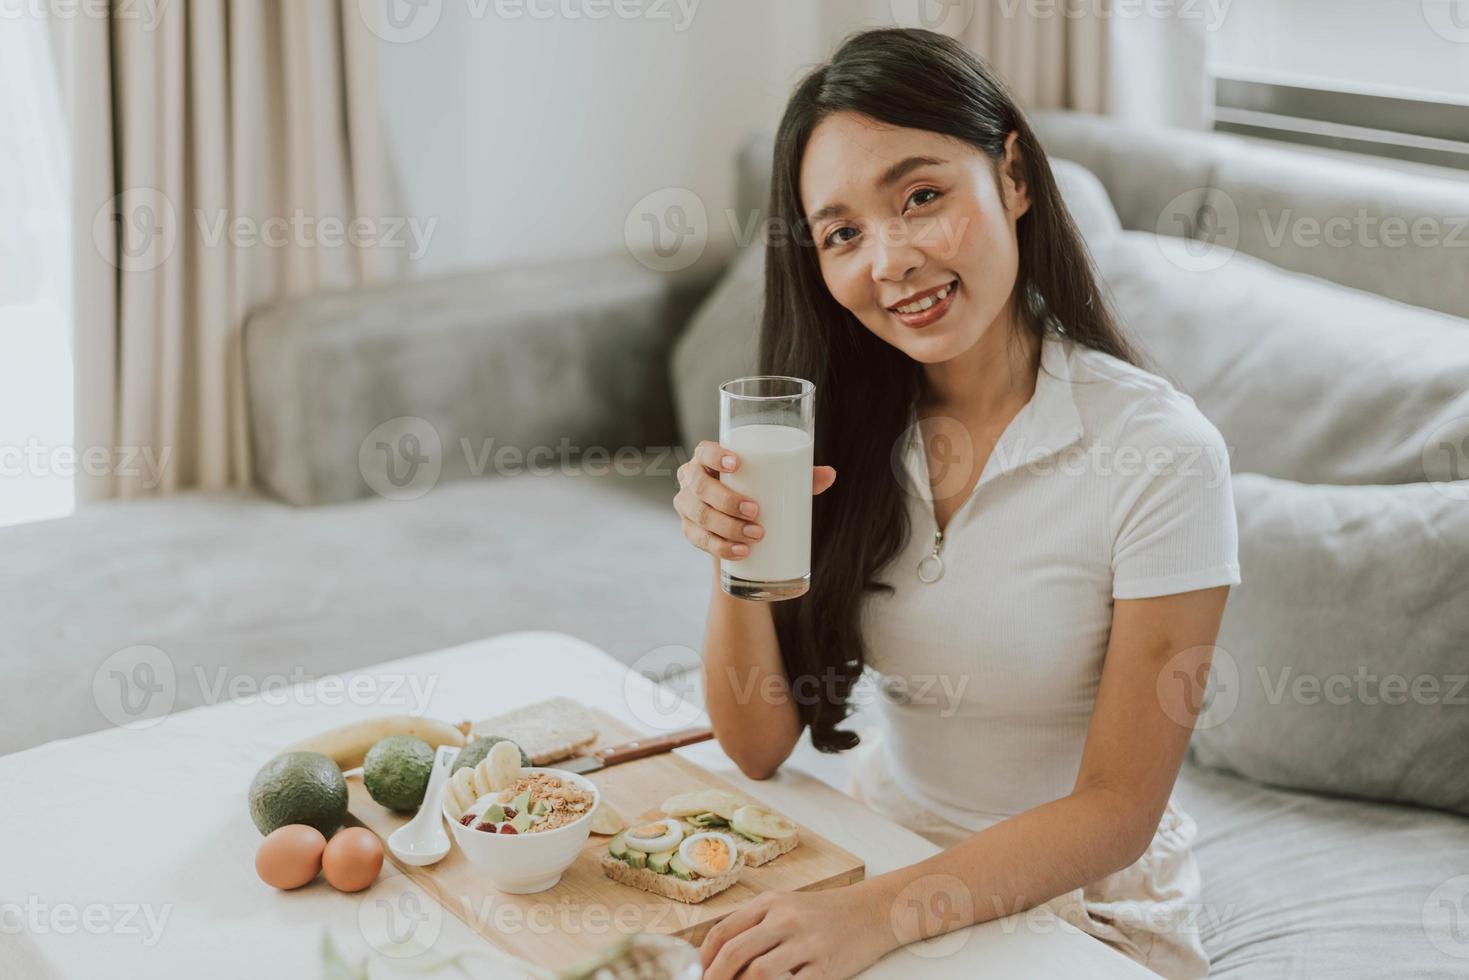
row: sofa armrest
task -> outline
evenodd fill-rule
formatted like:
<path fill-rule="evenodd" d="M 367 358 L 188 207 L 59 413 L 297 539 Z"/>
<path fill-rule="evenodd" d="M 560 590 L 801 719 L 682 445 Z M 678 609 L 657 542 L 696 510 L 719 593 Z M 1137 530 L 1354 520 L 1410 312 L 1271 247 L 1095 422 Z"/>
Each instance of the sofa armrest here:
<path fill-rule="evenodd" d="M 372 455 L 373 444 L 412 431 L 417 449 L 438 455 L 437 481 L 498 472 L 494 453 L 511 446 L 523 453 L 549 446 L 558 460 L 594 446 L 607 449 L 674 445 L 676 439 L 666 367 L 671 341 L 707 283 L 652 272 L 619 253 L 298 297 L 252 314 L 246 323 L 243 345 L 255 474 L 261 487 L 292 504 L 307 505 L 345 501 L 378 490 L 358 460 Z"/>

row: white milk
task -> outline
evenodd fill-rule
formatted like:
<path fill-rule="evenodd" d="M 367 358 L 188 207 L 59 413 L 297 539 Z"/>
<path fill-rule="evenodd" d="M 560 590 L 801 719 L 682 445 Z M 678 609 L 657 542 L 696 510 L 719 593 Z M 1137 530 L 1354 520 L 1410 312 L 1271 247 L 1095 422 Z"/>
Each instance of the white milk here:
<path fill-rule="evenodd" d="M 737 561 L 721 560 L 722 570 L 743 580 L 759 582 L 779 582 L 805 577 L 810 570 L 813 446 L 812 436 L 798 428 L 783 425 L 751 424 L 736 427 L 724 434 L 720 444 L 737 454 L 740 461 L 736 473 L 721 473 L 721 481 L 735 491 L 756 501 L 761 507 L 755 521 L 764 529 L 764 538 L 750 542 L 750 554 Z"/>

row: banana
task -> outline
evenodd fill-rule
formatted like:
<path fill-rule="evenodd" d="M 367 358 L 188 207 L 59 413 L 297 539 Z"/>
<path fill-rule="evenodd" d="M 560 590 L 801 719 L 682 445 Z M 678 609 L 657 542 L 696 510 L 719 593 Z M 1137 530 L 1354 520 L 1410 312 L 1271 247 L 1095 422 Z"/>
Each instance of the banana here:
<path fill-rule="evenodd" d="M 361 767 L 368 751 L 381 739 L 396 735 L 410 735 L 421 739 L 433 747 L 445 745 L 462 748 L 466 743 L 466 736 L 470 723 L 466 721 L 457 726 L 433 719 L 410 715 L 391 715 L 343 726 L 291 745 L 286 751 L 315 751 L 332 758 L 343 771 Z"/>
<path fill-rule="evenodd" d="M 449 803 L 452 815 L 457 819 L 478 799 L 479 795 L 475 790 L 473 782 L 474 769 L 466 768 L 455 772 L 446 787 L 446 798 Z"/>
<path fill-rule="evenodd" d="M 492 791 L 499 792 L 513 787 L 521 776 L 520 749 L 514 742 L 499 742 L 494 745 L 484 762 L 488 770 L 488 782 Z"/>

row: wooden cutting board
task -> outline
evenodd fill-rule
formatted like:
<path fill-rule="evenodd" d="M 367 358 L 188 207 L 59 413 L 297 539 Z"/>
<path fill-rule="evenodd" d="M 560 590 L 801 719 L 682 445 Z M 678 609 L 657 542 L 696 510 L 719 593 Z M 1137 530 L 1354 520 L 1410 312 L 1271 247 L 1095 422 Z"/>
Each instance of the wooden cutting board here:
<path fill-rule="evenodd" d="M 615 882 L 604 875 L 597 864 L 611 837 L 592 834 L 585 849 L 553 889 L 533 895 L 511 895 L 495 890 L 454 844 L 446 859 L 430 867 L 410 867 L 387 857 L 440 904 L 491 943 L 511 955 L 550 969 L 565 969 L 595 957 L 626 934 L 640 932 L 678 936 L 697 945 L 714 924 L 766 890 L 793 891 L 829 888 L 863 880 L 866 868 L 860 858 L 801 825 L 798 848 L 760 868 L 745 868 L 738 884 L 698 905 L 686 905 Z M 629 821 L 661 815 L 659 805 L 676 793 L 708 788 L 750 796 L 724 780 L 675 755 L 664 754 L 615 766 L 589 775 L 607 801 Z M 368 795 L 360 778 L 349 778 L 350 814 L 384 840 L 412 816 L 397 814 L 378 805 Z M 644 735 L 594 708 L 599 730 L 598 746 L 622 743 Z"/>

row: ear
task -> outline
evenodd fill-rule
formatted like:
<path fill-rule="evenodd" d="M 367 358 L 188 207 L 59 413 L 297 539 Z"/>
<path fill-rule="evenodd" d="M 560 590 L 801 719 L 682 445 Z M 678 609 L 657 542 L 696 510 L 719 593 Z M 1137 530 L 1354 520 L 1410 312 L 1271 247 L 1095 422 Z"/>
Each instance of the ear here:
<path fill-rule="evenodd" d="M 1025 175 L 1026 160 L 1018 142 L 1018 130 L 1009 133 L 1004 144 L 1004 154 L 1000 165 L 1001 183 L 1005 205 L 1011 217 L 1017 220 L 1029 210 L 1031 202 L 1029 185 Z"/>

